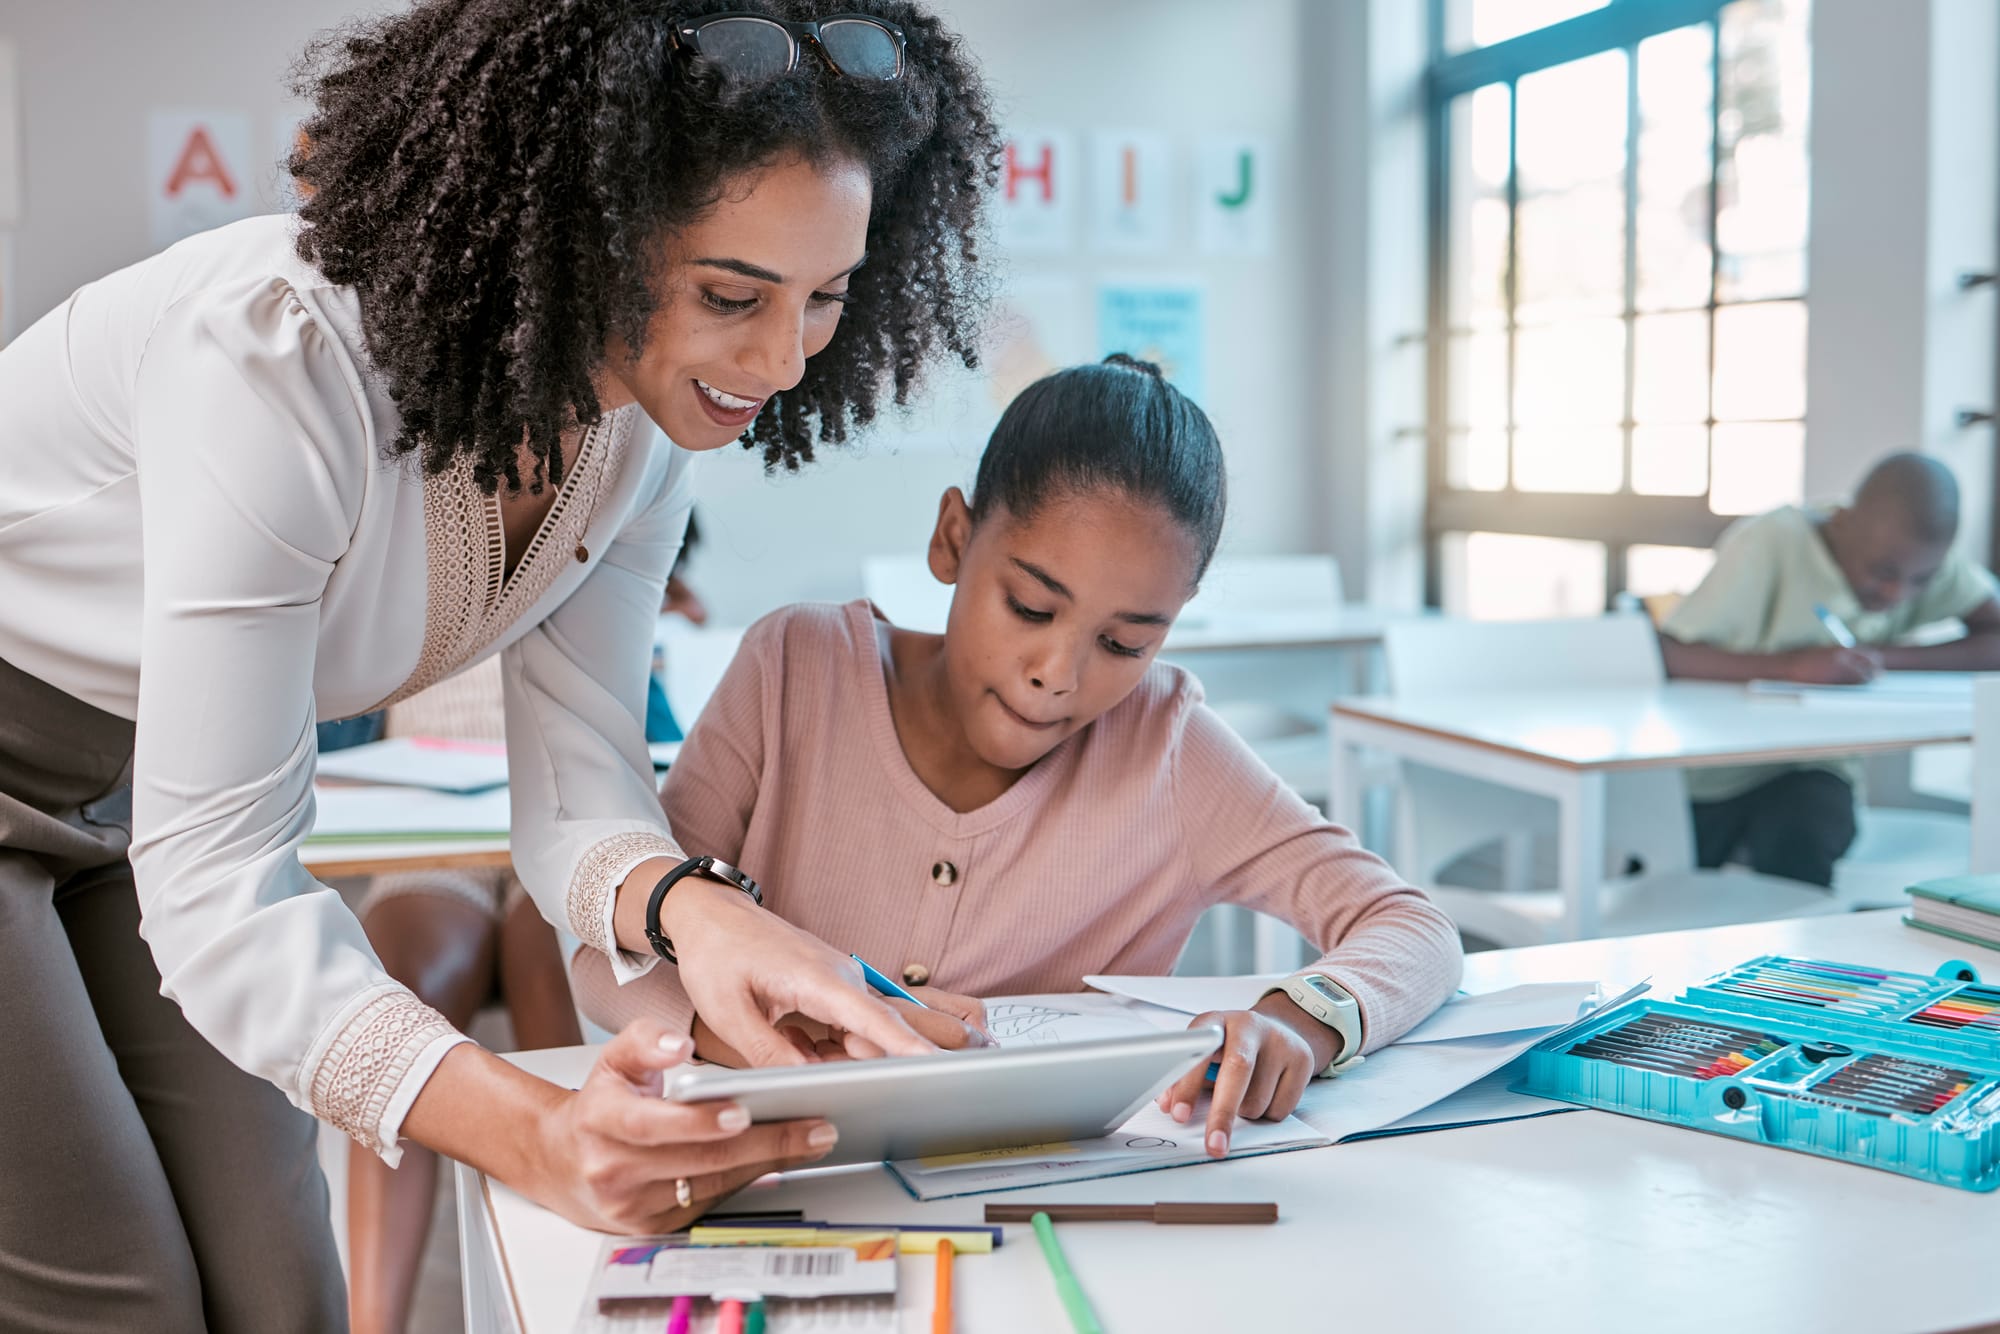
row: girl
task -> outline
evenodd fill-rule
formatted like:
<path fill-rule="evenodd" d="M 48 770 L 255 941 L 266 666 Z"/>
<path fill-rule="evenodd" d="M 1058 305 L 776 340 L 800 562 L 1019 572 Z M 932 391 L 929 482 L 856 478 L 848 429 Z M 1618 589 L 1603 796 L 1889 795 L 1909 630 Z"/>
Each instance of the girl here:
<path fill-rule="evenodd" d="M 81 289 L 0 353 L 0 884 L 0 1069 L 0 1142 L 0 1329 L 344 1329 L 340 1277 L 307 1109 L 393 1162 L 405 1138 L 486 1170 L 577 1222 L 618 1232 L 673 1228 L 755 1174 L 822 1153 L 830 1126 L 750 1126 L 740 1108 L 682 1109 L 645 1094 L 684 1050 L 653 1024 L 621 1034 L 580 1091 L 554 1087 L 478 1049 L 383 969 L 352 913 L 302 871 L 296 850 L 312 823 L 313 721 L 368 712 L 495 654 L 502 659 L 516 871 L 546 917 L 599 946 L 644 949 L 643 900 L 684 859 L 658 803 L 641 731 L 651 630 L 693 491 L 688 454 L 740 439 L 789 467 L 863 423 L 934 356 L 971 347 L 974 239 L 998 150 L 981 83 L 950 32 L 901 0 L 425 0 L 320 45 L 301 79 L 314 107 L 290 165 L 307 198 L 298 217 L 255 218 L 205 234 Z M 864 990 L 853 963 L 719 880 L 686 878 L 667 909 L 685 983 L 721 1034 L 761 1059 L 801 1059 L 763 1017 L 798 1009 L 854 1031 L 859 1051 L 931 1049 Z"/>
<path fill-rule="evenodd" d="M 1193 678 L 1152 658 L 1206 569 L 1223 525 L 1222 452 L 1206 417 L 1147 364 L 1116 357 L 1039 380 L 1009 406 L 983 455 L 970 501 L 955 487 L 943 496 L 928 555 L 932 573 L 956 589 L 943 636 L 891 627 L 866 603 L 785 608 L 755 626 L 668 775 L 662 800 L 687 848 L 738 863 L 766 883 L 768 905 L 798 926 L 921 985 L 978 995 L 1078 990 L 1086 973 L 1167 973 L 1206 907 L 1233 902 L 1287 919 L 1326 950 L 1291 990 L 1276 989 L 1247 1011 L 1199 1016 L 1227 1032 L 1205 1134 L 1210 1153 L 1226 1154 L 1234 1115 L 1284 1117 L 1314 1074 L 1394 1039 L 1442 1002 L 1456 985 L 1461 957 L 1454 927 L 1425 897 L 1298 798 L 1204 706 Z M 601 958 L 582 951 L 572 968 L 585 1011 L 600 1019 L 649 1012 L 695 1034 L 701 1051 L 730 1055 L 664 969 L 619 992 Z M 1202 1087 L 1199 1067 L 1162 1096 L 1162 1105 L 1185 1123 Z M 928 995 L 977 1024 L 977 1006 Z"/>

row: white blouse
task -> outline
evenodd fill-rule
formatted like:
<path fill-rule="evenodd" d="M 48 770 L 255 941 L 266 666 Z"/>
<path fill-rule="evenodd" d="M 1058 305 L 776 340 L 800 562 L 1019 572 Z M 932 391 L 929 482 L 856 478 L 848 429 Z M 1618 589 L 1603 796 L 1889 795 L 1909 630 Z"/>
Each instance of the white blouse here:
<path fill-rule="evenodd" d="M 394 1162 L 402 1117 L 458 1033 L 383 971 L 354 915 L 299 865 L 298 846 L 313 824 L 314 723 L 369 711 L 498 652 L 503 658 L 515 869 L 545 915 L 599 949 L 610 944 L 613 889 L 643 859 L 679 855 L 656 798 L 642 727 L 653 625 L 692 501 L 691 459 L 629 407 L 590 431 L 545 521 L 507 579 L 498 501 L 477 491 L 467 465 L 427 478 L 410 457 L 387 457 L 399 416 L 367 357 L 353 290 L 330 285 L 293 250 L 295 220 L 274 215 L 219 228 L 82 288 L 0 353 L 0 659 L 108 712 L 136 721 L 132 860 L 146 936 L 170 997 L 223 1054 Z"/>

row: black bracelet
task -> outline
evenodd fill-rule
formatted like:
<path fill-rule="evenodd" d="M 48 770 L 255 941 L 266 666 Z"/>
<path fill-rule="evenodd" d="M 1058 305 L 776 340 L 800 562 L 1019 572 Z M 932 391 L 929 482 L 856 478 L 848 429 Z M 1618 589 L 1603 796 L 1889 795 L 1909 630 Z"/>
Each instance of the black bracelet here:
<path fill-rule="evenodd" d="M 670 940 L 661 930 L 660 913 L 667 892 L 684 877 L 697 874 L 717 880 L 743 892 L 761 907 L 763 900 L 758 883 L 737 868 L 709 855 L 686 859 L 662 877 L 652 890 L 645 912 L 644 929 L 646 937 L 654 952 L 669 963 L 678 962 Z"/>

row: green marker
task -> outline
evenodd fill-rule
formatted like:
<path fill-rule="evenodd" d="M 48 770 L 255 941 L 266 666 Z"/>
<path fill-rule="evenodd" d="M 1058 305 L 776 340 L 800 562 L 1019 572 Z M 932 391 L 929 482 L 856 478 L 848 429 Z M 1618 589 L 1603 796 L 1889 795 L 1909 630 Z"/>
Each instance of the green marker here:
<path fill-rule="evenodd" d="M 1031 1221 L 1061 1300 L 1076 1334 L 1104 1334 L 1103 1328 L 1069 1265 L 1058 1241 L 1049 1214 L 1037 1211 Z"/>

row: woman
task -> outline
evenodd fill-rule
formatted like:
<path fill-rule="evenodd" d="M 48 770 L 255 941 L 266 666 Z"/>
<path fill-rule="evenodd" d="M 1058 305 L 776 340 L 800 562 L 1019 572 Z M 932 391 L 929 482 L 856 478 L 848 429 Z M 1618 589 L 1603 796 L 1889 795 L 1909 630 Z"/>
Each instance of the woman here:
<path fill-rule="evenodd" d="M 691 498 L 688 454 L 742 437 L 772 465 L 795 467 L 873 416 L 885 381 L 900 399 L 933 353 L 971 354 L 973 236 L 997 147 L 980 83 L 948 32 L 903 0 L 839 0 L 872 16 L 815 26 L 816 0 L 765 0 L 782 24 L 636 0 L 430 0 L 319 47 L 303 79 L 316 106 L 292 169 L 308 194 L 300 219 L 255 219 L 203 235 L 82 289 L 0 354 L 0 798 L 0 1198 L 0 1328 L 325 1329 L 341 1324 L 340 1282 L 303 1107 L 394 1161 L 404 1138 L 483 1169 L 580 1223 L 616 1231 L 674 1226 L 757 1173 L 824 1153 L 830 1126 L 748 1127 L 732 1108 L 680 1109 L 646 1094 L 686 1049 L 654 1024 L 627 1028 L 576 1093 L 541 1082 L 478 1049 L 382 971 L 355 920 L 296 860 L 312 818 L 313 722 L 377 709 L 498 651 L 503 661 L 517 872 L 545 915 L 643 973 L 647 898 L 683 860 L 660 814 L 640 733 L 651 626 Z M 927 1050 L 926 1041 L 859 988 L 851 963 L 764 913 L 732 883 L 688 875 L 666 895 L 658 924 L 706 1021 L 756 1061 L 803 1059 L 769 1022 L 793 1010 L 846 1031 L 856 1052 Z"/>

